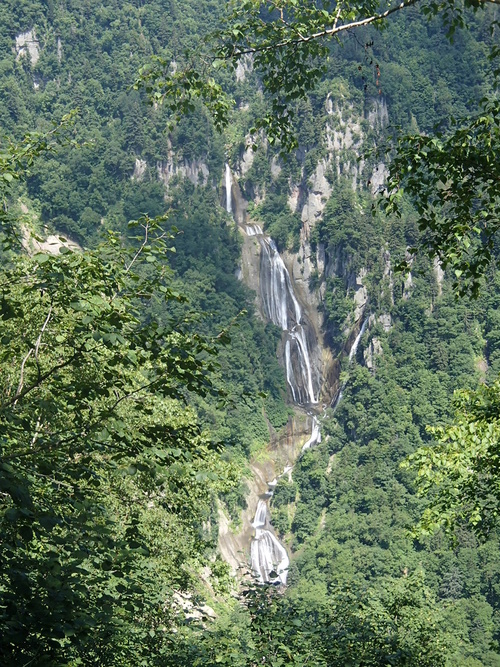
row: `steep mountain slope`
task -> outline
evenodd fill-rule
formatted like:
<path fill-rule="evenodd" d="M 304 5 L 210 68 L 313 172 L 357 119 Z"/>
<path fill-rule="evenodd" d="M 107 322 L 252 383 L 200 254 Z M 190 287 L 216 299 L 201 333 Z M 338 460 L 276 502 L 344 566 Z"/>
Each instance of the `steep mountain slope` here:
<path fill-rule="evenodd" d="M 221 2 L 67 0 L 65 4 L 7 0 L 0 9 L 0 125 L 4 134 L 17 137 L 32 127 L 46 128 L 73 107 L 80 108 L 73 133 L 81 148 L 66 147 L 34 165 L 26 187 L 19 186 L 15 194 L 28 226 L 42 234 L 61 232 L 84 246 L 94 246 L 102 230 L 113 228 L 125 236 L 127 221 L 145 212 L 152 216 L 169 211 L 169 223 L 176 228 L 173 287 L 188 296 L 190 304 L 149 304 L 143 317 L 160 322 L 188 320 L 190 328 L 211 336 L 228 327 L 232 342 L 220 353 L 215 383 L 229 394 L 225 406 L 208 397 L 189 398 L 212 442 L 222 444 L 222 458 L 249 480 L 220 497 L 220 506 L 206 520 L 207 543 L 203 563 L 212 561 L 208 581 L 221 595 L 228 580 L 227 567 L 214 557 L 214 525 L 220 520 L 223 551 L 233 567 L 249 559 L 253 530 L 268 530 L 268 510 L 251 526 L 259 502 L 273 478 L 287 470 L 267 497 L 271 521 L 291 560 L 286 597 L 277 604 L 276 625 L 318 617 L 350 590 L 361 605 L 371 599 L 368 618 L 389 613 L 387 600 L 400 585 L 424 616 L 433 607 L 443 618 L 437 624 L 447 637 L 448 664 L 472 667 L 499 665 L 500 562 L 497 536 L 481 547 L 464 529 L 453 546 L 443 535 L 416 542 L 407 533 L 423 505 L 414 495 L 411 476 L 398 467 L 402 459 L 429 438 L 425 426 L 447 422 L 454 389 L 473 386 L 498 372 L 498 277 L 492 270 L 488 292 L 477 303 L 455 302 L 440 267 L 420 258 L 408 277 L 394 273 L 393 266 L 418 239 L 414 213 L 408 204 L 403 219 L 387 219 L 371 211 L 374 196 L 384 185 L 386 162 L 364 152 L 382 143 L 395 124 L 429 131 L 489 89 L 485 58 L 488 21 L 480 18 L 450 46 L 438 24 L 428 24 L 412 9 L 379 34 L 366 33 L 366 44 L 352 37 L 332 48 L 329 73 L 315 94 L 298 108 L 299 150 L 285 161 L 263 138 L 256 152 L 249 131 L 264 103 L 250 63 L 222 81 L 239 103 L 232 127 L 224 137 L 217 135 L 207 114 L 200 108 L 169 131 L 167 114 L 130 89 L 139 68 L 153 53 L 181 63 L 184 50 L 215 25 L 224 8 Z M 252 661 L 252 610 L 242 617 L 225 599 L 214 633 L 164 630 L 167 649 L 143 664 L 213 664 L 214 654 L 237 665 Z M 300 454 L 319 418 L 322 437 Z M 347 664 L 324 649 L 316 664 Z M 388 654 L 380 664 L 402 664 Z"/>

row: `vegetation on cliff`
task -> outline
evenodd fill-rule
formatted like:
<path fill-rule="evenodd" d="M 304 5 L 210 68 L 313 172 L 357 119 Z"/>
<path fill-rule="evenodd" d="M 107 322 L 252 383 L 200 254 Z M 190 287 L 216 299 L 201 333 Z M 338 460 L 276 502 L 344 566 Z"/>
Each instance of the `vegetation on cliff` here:
<path fill-rule="evenodd" d="M 497 529 L 496 427 L 499 324 L 495 237 L 484 239 L 490 256 L 475 268 L 487 276 L 488 288 L 477 301 L 453 299 L 451 280 L 423 256 L 413 260 L 411 281 L 393 273 L 391 259 L 420 243 L 421 210 L 403 197 L 398 216 L 371 215 L 368 188 L 375 157 L 353 178 L 352 166 L 360 140 L 373 144 L 384 128 L 367 120 L 375 97 L 388 105 L 391 118 L 413 134 L 406 155 L 415 160 L 415 137 L 428 135 L 435 123 L 468 113 L 475 101 L 491 92 L 492 17 L 487 11 L 469 15 L 470 31 L 457 31 L 451 45 L 439 20 L 425 21 L 416 8 L 406 7 L 380 34 L 364 31 L 337 44 L 293 48 L 293 61 L 272 55 L 242 61 L 241 71 L 215 69 L 216 82 L 191 80 L 190 114 L 172 125 L 172 108 L 146 105 L 143 91 L 130 89 L 140 67 L 154 54 L 178 82 L 186 72 L 185 50 L 216 28 L 225 8 L 222 3 L 155 0 L 128 3 L 72 0 L 64 4 L 7 0 L 0 9 L 0 127 L 9 138 L 0 154 L 2 213 L 0 394 L 0 518 L 2 533 L 0 576 L 1 656 L 4 663 L 26 665 L 258 665 L 386 665 L 489 667 L 499 665 L 500 564 Z M 273 501 L 273 521 L 294 555 L 287 594 L 267 588 L 249 589 L 242 602 L 229 599 L 228 567 L 216 556 L 216 498 L 222 498 L 235 518 L 245 497 L 239 481 L 248 456 L 288 420 L 285 380 L 275 355 L 280 333 L 254 316 L 254 297 L 237 278 L 240 248 L 238 230 L 220 205 L 220 181 L 225 160 L 241 170 L 240 187 L 282 249 L 297 250 L 301 235 L 299 214 L 288 209 L 292 188 L 305 197 L 321 160 L 330 193 L 310 236 L 312 249 L 324 249 L 326 268 L 310 278 L 321 294 L 327 339 L 334 353 L 342 353 L 360 271 L 370 300 L 362 316 L 371 318 L 354 361 L 343 360 L 344 397 L 335 414 L 328 411 L 323 421 L 323 443 L 300 458 L 290 480 L 280 479 Z M 299 147 L 284 163 L 272 147 L 261 147 L 243 173 L 252 127 L 272 129 L 271 121 L 285 121 L 282 101 L 291 103 Z M 215 105 L 222 89 L 239 103 L 230 128 L 221 137 L 195 96 L 207 92 Z M 61 233 L 85 249 L 24 253 L 20 244 Z M 237 6 L 265 31 L 298 29 L 281 22 L 261 22 L 259 1 Z M 489 231 L 497 200 L 486 191 L 469 191 L 461 203 L 477 214 L 480 194 L 491 204 L 484 220 Z M 72 109 L 79 108 L 67 140 L 53 152 L 54 125 Z M 425 154 L 455 159 L 446 134 L 464 130 L 444 123 L 442 136 Z M 338 161 L 327 164 L 328 137 L 344 135 L 349 116 L 352 144 L 334 148 Z M 417 497 L 414 473 L 399 464 L 413 453 L 426 496 Z M 479 140 L 474 146 L 487 160 L 481 175 L 485 183 L 497 166 Z M 285 3 L 315 22 L 327 20 L 305 3 Z M 271 99 L 259 92 L 259 63 L 267 65 Z M 486 124 L 477 118 L 479 134 L 487 126 L 496 142 L 496 110 L 490 105 Z M 439 530 L 431 536 L 410 533 L 424 511 L 424 527 Z M 319 59 L 310 80 L 300 76 L 311 55 Z M 445 488 L 430 505 L 427 493 L 437 479 Z M 457 402 L 458 418 L 453 413 L 453 391 L 467 390 Z M 217 620 L 202 603 L 210 595 Z M 239 31 L 225 46 L 249 37 Z M 433 448 L 429 426 L 441 441 Z M 448 203 L 445 187 L 436 206 Z M 281 66 L 293 63 L 283 80 Z"/>

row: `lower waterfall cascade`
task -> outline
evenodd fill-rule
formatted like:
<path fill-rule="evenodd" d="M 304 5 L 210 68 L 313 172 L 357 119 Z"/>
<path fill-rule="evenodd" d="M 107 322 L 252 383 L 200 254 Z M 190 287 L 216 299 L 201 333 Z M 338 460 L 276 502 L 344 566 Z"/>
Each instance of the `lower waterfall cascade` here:
<path fill-rule="evenodd" d="M 293 466 L 286 466 L 279 477 L 268 483 L 268 490 L 258 502 L 255 517 L 252 523 L 255 533 L 251 543 L 251 567 L 254 574 L 261 583 L 269 583 L 286 585 L 289 564 L 290 560 L 286 549 L 271 530 L 268 503 L 272 497 L 279 478 L 287 475 L 291 476 Z M 321 442 L 321 433 L 320 426 L 317 416 L 307 413 L 312 419 L 311 435 L 302 447 L 301 454 L 310 448 Z"/>
<path fill-rule="evenodd" d="M 261 583 L 279 583 L 286 586 L 289 563 L 289 557 L 285 547 L 279 541 L 273 532 L 269 530 L 268 501 L 272 496 L 277 479 L 269 484 L 269 488 L 265 499 L 260 499 L 257 508 L 255 517 L 252 525 L 256 531 L 251 543 L 251 550 L 250 554 L 252 570 Z"/>

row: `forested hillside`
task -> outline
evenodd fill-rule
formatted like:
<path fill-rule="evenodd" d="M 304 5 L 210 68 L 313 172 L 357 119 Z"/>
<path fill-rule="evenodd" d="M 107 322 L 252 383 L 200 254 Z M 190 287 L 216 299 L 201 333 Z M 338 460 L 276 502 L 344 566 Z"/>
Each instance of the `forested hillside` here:
<path fill-rule="evenodd" d="M 0 9 L 1 252 L 0 351 L 0 619 L 0 662 L 11 665 L 310 665 L 321 666 L 370 665 L 493 667 L 500 664 L 500 562 L 495 493 L 484 495 L 485 531 L 462 520 L 450 531 L 413 531 L 430 499 L 416 494 L 415 471 L 402 463 L 421 446 L 434 443 L 429 427 L 445 427 L 454 421 L 453 392 L 494 382 L 500 370 L 500 286 L 494 249 L 479 298 L 457 297 L 452 284 L 458 277 L 422 255 L 409 259 L 408 249 L 420 244 L 419 215 L 407 196 L 399 204 L 400 217 L 373 206 L 389 175 L 385 143 L 399 131 L 443 132 L 493 90 L 489 50 L 496 40 L 494 11 L 473 13 L 451 43 L 439 16 L 428 19 L 414 6 L 391 18 L 382 32 L 366 27 L 329 44 L 311 92 L 291 105 L 297 147 L 285 157 L 261 120 L 274 108 L 249 57 L 237 69 L 216 67 L 216 84 L 235 101 L 228 127 L 219 134 L 208 110 L 194 96 L 179 119 L 152 73 L 161 64 L 173 76 L 208 48 L 203 40 L 228 14 L 225 2 L 158 0 L 4 0 Z M 258 468 L 279 474 L 266 497 L 274 530 L 290 556 L 287 586 L 258 585 L 234 572 L 221 556 L 217 525 L 223 519 L 245 547 L 238 560 L 250 563 L 250 534 L 260 528 L 249 520 L 262 490 L 251 476 Z M 289 289 L 282 325 L 267 302 L 266 273 Z M 307 356 L 309 397 L 302 398 L 296 380 Z M 321 439 L 308 440 L 303 424 L 319 424 Z M 398 274 L 394 266 L 406 258 L 412 271 Z"/>

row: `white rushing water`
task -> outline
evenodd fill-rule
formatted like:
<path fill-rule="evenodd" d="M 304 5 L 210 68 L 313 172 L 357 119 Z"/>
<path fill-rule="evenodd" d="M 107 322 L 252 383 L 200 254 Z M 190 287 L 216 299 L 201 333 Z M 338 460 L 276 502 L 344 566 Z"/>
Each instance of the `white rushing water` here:
<path fill-rule="evenodd" d="M 231 195 L 232 183 L 231 171 L 229 166 L 226 162 L 225 169 L 225 180 L 226 202 L 226 211 L 230 214 L 232 214 L 232 193 Z"/>
<path fill-rule="evenodd" d="M 311 351 L 301 307 L 295 294 L 291 278 L 274 241 L 266 235 L 258 224 L 245 224 L 246 236 L 257 237 L 261 246 L 260 284 L 262 305 L 265 316 L 284 331 L 284 349 L 286 377 L 294 403 L 301 405 L 317 404 L 320 385 L 320 377 L 311 360 Z M 286 585 L 289 565 L 289 557 L 286 549 L 280 542 L 274 533 L 270 524 L 268 503 L 273 494 L 278 478 L 268 483 L 268 492 L 259 500 L 252 526 L 255 531 L 251 544 L 251 566 L 255 576 L 261 583 Z M 322 441 L 319 424 L 316 417 L 312 415 L 312 431 L 310 437 L 303 447 L 302 452 Z M 231 172 L 226 164 L 225 180 L 226 186 L 226 210 L 231 214 Z M 287 466 L 282 473 L 291 479 L 292 466 Z"/>
<path fill-rule="evenodd" d="M 284 331 L 284 352 L 286 377 L 294 404 L 303 405 L 317 405 L 321 382 L 319 372 L 312 361 L 311 344 L 317 346 L 314 332 L 306 323 L 288 271 L 274 241 L 266 235 L 258 224 L 245 224 L 246 236 L 257 237 L 261 246 L 260 282 L 261 302 L 265 316 Z M 252 526 L 255 531 L 251 544 L 251 566 L 255 575 L 261 583 L 286 585 L 289 565 L 289 557 L 286 549 L 280 542 L 272 530 L 268 514 L 268 502 L 279 479 L 273 479 L 268 486 L 268 492 L 259 500 Z M 308 411 L 312 421 L 311 435 L 302 447 L 301 454 L 321 442 L 320 424 L 317 417 Z M 230 168 L 226 163 L 225 170 L 226 212 L 232 215 L 232 178 Z M 349 364 L 354 359 L 360 342 L 368 323 L 368 317 L 362 324 L 361 328 L 353 343 L 349 353 Z M 281 476 L 287 475 L 291 482 L 293 466 L 287 466 Z M 342 399 L 342 386 L 335 402 L 335 409 Z M 312 332 L 308 338 L 308 329 Z"/>
<path fill-rule="evenodd" d="M 262 249 L 260 278 L 262 306 L 267 317 L 285 332 L 285 362 L 286 378 L 292 394 L 293 401 L 298 404 L 316 404 L 319 391 L 319 375 L 314 373 L 311 358 L 311 352 L 304 325 L 302 310 L 295 294 L 289 273 L 272 239 L 262 234 L 260 240 Z"/>
<path fill-rule="evenodd" d="M 295 388 L 305 387 L 307 391 L 307 395 L 310 403 L 318 403 L 313 387 L 312 372 L 310 357 L 304 329 L 301 326 L 294 330 L 288 333 L 289 337 L 286 341 L 285 347 L 286 351 L 287 366 L 286 370 L 287 374 L 287 379 L 292 391 L 294 398 L 294 402 L 302 403 L 301 396 L 296 397 L 295 392 Z M 294 369 L 292 354 L 294 343 L 298 359 L 298 367 L 300 374 L 297 379 Z"/>
<path fill-rule="evenodd" d="M 252 524 L 255 529 L 255 535 L 251 544 L 251 560 L 252 570 L 261 583 L 279 584 L 286 585 L 289 562 L 289 557 L 285 548 L 270 529 L 271 527 L 268 520 L 268 500 L 273 494 L 278 478 L 269 483 L 269 490 L 264 499 L 259 500 L 255 517 Z M 301 454 L 321 442 L 321 433 L 318 417 L 309 413 L 312 418 L 311 435 L 302 447 Z M 286 354 L 286 361 L 287 379 L 291 388 L 294 401 L 296 401 L 295 387 L 297 382 L 288 375 L 293 373 L 293 367 L 288 357 L 290 353 L 289 339 L 287 339 L 285 348 Z M 362 324 L 359 332 L 354 341 L 349 354 L 349 364 L 355 358 L 359 345 L 368 324 L 367 317 Z M 287 466 L 282 474 L 291 477 L 292 466 Z M 342 399 L 342 387 L 336 400 L 334 408 L 336 408 Z M 284 308 L 276 307 L 275 312 L 279 312 L 284 322 L 283 312 Z M 286 277 L 280 277 L 280 283 L 287 285 Z M 305 369 L 307 366 L 304 356 L 303 361 Z M 299 312 L 298 322 L 300 322 L 300 307 Z M 292 298 L 293 305 L 297 302 Z M 280 294 L 278 289 L 275 294 Z"/>
<path fill-rule="evenodd" d="M 317 444 L 321 443 L 321 435 L 320 426 L 318 420 L 316 416 L 313 417 L 312 430 L 311 435 L 309 439 L 303 446 L 301 451 L 303 452 Z"/>
<path fill-rule="evenodd" d="M 259 528 L 263 527 L 266 523 L 267 515 L 267 504 L 265 500 L 260 500 L 258 504 L 255 517 L 252 523 L 253 528 Z"/>
<path fill-rule="evenodd" d="M 263 232 L 261 227 L 257 224 L 252 224 L 248 225 L 247 223 L 246 228 L 246 232 L 247 236 L 254 236 L 263 235 Z"/>
<path fill-rule="evenodd" d="M 267 318 L 282 329 L 285 333 L 285 341 L 284 345 L 286 378 L 292 395 L 293 402 L 299 404 L 316 404 L 320 381 L 314 371 L 311 361 L 311 353 L 304 325 L 302 310 L 296 297 L 291 279 L 288 271 L 273 239 L 264 234 L 261 227 L 256 223 L 245 225 L 246 236 L 258 236 L 262 248 L 260 277 L 262 306 Z"/>
<path fill-rule="evenodd" d="M 365 332 L 368 324 L 368 316 L 363 322 L 359 332 L 354 341 L 349 354 L 349 364 L 351 364 L 356 355 L 361 339 Z M 343 391 L 347 382 L 344 382 L 341 387 L 339 392 L 332 406 L 335 411 L 342 400 L 343 396 Z"/>
<path fill-rule="evenodd" d="M 252 526 L 255 530 L 255 534 L 252 540 L 250 554 L 252 571 L 261 583 L 286 585 L 289 565 L 289 557 L 285 547 L 280 542 L 272 530 L 268 515 L 268 501 L 272 497 L 279 478 L 286 475 L 291 481 L 291 473 L 294 466 L 287 466 L 279 477 L 268 483 L 268 490 L 264 497 L 259 500 Z M 312 425 L 311 436 L 303 446 L 301 451 L 303 452 L 321 442 L 321 435 L 319 422 L 316 416 L 310 415 L 312 419 Z"/>
<path fill-rule="evenodd" d="M 349 354 L 349 362 L 351 362 L 355 356 L 361 339 L 365 332 L 368 322 L 368 317 L 363 322 L 359 332 L 354 341 Z"/>
<path fill-rule="evenodd" d="M 261 499 L 258 504 L 255 517 L 252 525 L 255 529 L 255 535 L 251 544 L 251 564 L 253 572 L 258 578 L 261 583 L 277 583 L 286 584 L 289 565 L 289 558 L 285 548 L 269 528 L 268 517 L 268 509 L 267 500 Z M 278 480 L 273 480 L 270 486 L 274 487 Z M 273 491 L 270 489 L 266 496 L 272 496 Z M 271 576 L 273 572 L 277 574 Z"/>

